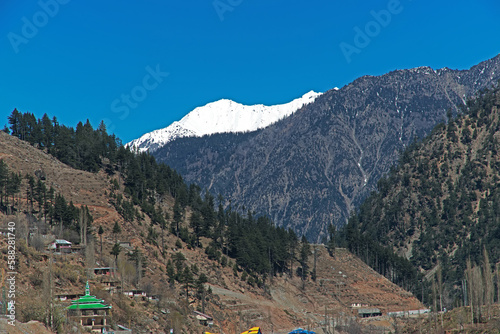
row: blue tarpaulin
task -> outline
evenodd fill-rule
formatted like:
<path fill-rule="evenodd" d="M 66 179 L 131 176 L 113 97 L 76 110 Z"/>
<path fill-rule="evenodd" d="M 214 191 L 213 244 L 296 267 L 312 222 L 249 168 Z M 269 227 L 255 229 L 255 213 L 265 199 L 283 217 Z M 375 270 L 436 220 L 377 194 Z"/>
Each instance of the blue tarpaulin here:
<path fill-rule="evenodd" d="M 299 329 L 296 329 L 288 333 L 289 334 L 316 334 L 315 332 L 306 330 L 301 328 L 297 328 Z"/>

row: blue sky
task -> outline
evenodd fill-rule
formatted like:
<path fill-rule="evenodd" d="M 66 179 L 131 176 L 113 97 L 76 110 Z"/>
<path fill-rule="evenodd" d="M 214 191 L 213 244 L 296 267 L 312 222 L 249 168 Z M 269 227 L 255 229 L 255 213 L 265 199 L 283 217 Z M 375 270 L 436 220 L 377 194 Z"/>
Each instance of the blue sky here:
<path fill-rule="evenodd" d="M 40 117 L 45 113 L 58 118 L 61 123 L 72 126 L 88 118 L 95 127 L 104 118 L 112 131 L 125 142 L 179 119 L 196 107 L 225 97 L 247 104 L 263 103 L 268 104 L 286 103 L 310 90 L 321 91 L 345 85 L 362 75 L 379 75 L 392 70 L 426 65 L 436 68 L 445 67 L 463 69 L 500 54 L 500 3 L 496 0 L 461 1 L 393 0 L 374 1 L 290 0 L 150 0 L 140 1 L 48 0 L 34 1 L 2 0 L 0 6 L 0 125 L 7 123 L 7 117 L 15 107 L 22 112 L 29 111 Z"/>

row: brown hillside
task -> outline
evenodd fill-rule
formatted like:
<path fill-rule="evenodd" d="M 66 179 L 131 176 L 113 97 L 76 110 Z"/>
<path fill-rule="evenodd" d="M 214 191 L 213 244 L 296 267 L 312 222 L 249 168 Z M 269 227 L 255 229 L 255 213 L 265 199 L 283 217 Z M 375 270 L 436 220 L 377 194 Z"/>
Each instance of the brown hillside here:
<path fill-rule="evenodd" d="M 303 287 L 299 277 L 290 278 L 287 274 L 267 281 L 264 290 L 241 280 L 241 271 L 236 278 L 231 265 L 223 266 L 216 261 L 208 260 L 203 249 L 174 248 L 178 238 L 165 231 L 166 252 L 162 255 L 161 238 L 156 244 L 147 240 L 149 221 L 147 216 L 140 222 L 126 223 L 110 203 L 107 196 L 111 190 L 110 179 L 119 179 L 117 175 L 109 176 L 102 172 L 95 174 L 73 169 L 26 143 L 0 132 L 0 156 L 13 171 L 35 175 L 35 171 L 42 170 L 46 175 L 45 182 L 48 187 L 52 186 L 76 206 L 87 205 L 94 217 L 93 228 L 104 226 L 103 253 L 100 254 L 100 238 L 95 232 L 94 249 L 71 255 L 54 255 L 55 262 L 49 269 L 50 255 L 45 250 L 37 251 L 22 240 L 17 241 L 18 270 L 19 274 L 17 282 L 18 296 L 17 320 L 27 320 L 38 311 L 45 311 L 51 286 L 53 295 L 68 293 L 83 293 L 85 281 L 89 278 L 92 293 L 113 306 L 112 322 L 129 326 L 139 333 L 165 333 L 174 328 L 189 333 L 199 333 L 209 328 L 201 327 L 191 311 L 202 308 L 202 302 L 190 290 L 187 307 L 185 293 L 180 283 L 170 286 L 166 272 L 166 263 L 176 251 L 182 252 L 188 265 L 197 267 L 199 272 L 207 275 L 212 293 L 207 296 L 205 312 L 213 316 L 215 328 L 211 332 L 239 333 L 251 326 L 261 326 L 264 332 L 286 333 L 296 327 L 309 327 L 321 334 L 326 312 L 329 319 L 347 322 L 355 315 L 350 307 L 352 303 L 366 304 L 380 309 L 383 313 L 424 308 L 417 299 L 372 270 L 359 259 L 344 249 L 337 249 L 333 258 L 322 245 L 313 246 L 317 253 L 317 282 L 308 279 Z M 106 290 L 101 278 L 88 275 L 87 267 L 113 266 L 114 258 L 109 254 L 116 239 L 130 242 L 133 248 L 137 246 L 145 256 L 144 275 L 137 284 L 135 269 L 125 255 L 127 248 L 120 254 L 118 284 L 124 289 L 142 289 L 150 295 L 158 296 L 159 302 L 140 298 L 132 299 L 119 293 L 109 294 Z M 26 223 L 21 214 L 17 217 L 0 215 L 2 222 L 16 220 L 19 226 Z M 17 202 L 27 206 L 24 197 L 27 182 L 23 180 L 21 190 L 16 196 Z M 115 220 L 120 224 L 122 231 L 117 237 L 111 232 Z M 161 200 L 164 209 L 171 211 L 172 199 L 166 198 Z M 1 236 L 0 245 L 5 259 L 7 246 L 5 238 Z M 161 236 L 161 231 L 158 226 L 154 226 L 155 231 Z M 313 268 L 313 258 L 311 254 L 309 267 Z M 2 261 L 0 267 L 6 269 L 6 262 Z M 381 326 L 391 326 L 386 320 Z M 208 239 L 201 242 L 207 247 Z M 190 216 L 188 211 L 185 218 Z"/>
<path fill-rule="evenodd" d="M 0 319 L 0 333 L 19 334 L 50 334 L 54 333 L 50 331 L 41 323 L 35 321 L 31 321 L 27 323 L 16 322 L 14 326 L 9 325 L 5 319 Z"/>
<path fill-rule="evenodd" d="M 8 135 L 4 132 L 0 132 L 0 159 L 4 160 L 12 171 L 20 173 L 23 177 L 27 174 L 34 175 L 36 171 L 41 171 L 45 173 L 47 187 L 53 186 L 57 193 L 63 194 L 68 201 L 72 201 L 76 205 L 87 205 L 94 217 L 95 222 L 99 223 L 119 219 L 116 212 L 109 203 L 104 191 L 109 191 L 109 182 L 104 173 L 95 174 L 71 168 L 50 155 L 46 154 L 42 151 L 33 147 L 28 143 Z M 22 191 L 18 194 L 21 198 L 21 202 L 26 203 L 22 199 Z"/>

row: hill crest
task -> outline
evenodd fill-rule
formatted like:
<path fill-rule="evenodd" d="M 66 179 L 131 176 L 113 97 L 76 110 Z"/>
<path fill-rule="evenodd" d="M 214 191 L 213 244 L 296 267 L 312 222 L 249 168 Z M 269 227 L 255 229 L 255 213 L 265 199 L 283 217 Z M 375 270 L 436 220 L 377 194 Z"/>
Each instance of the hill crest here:
<path fill-rule="evenodd" d="M 324 309 L 334 312 L 342 310 L 348 320 L 351 316 L 350 304 L 356 302 L 369 304 L 386 312 L 408 308 L 419 308 L 424 307 L 412 295 L 391 283 L 343 249 L 336 249 L 336 255 L 333 259 L 323 246 L 312 245 L 317 257 L 317 282 L 308 280 L 303 289 L 300 277 L 276 276 L 266 283 L 267 288 L 263 289 L 242 280 L 243 272 L 234 273 L 233 266 L 223 265 L 221 261 L 207 259 L 205 252 L 209 243 L 209 239 L 201 238 L 202 248 L 192 248 L 182 242 L 172 233 L 166 233 L 164 242 L 166 246 L 164 256 L 159 238 L 162 232 L 158 225 L 151 224 L 151 220 L 145 215 L 142 221 L 126 221 L 109 202 L 109 194 L 113 191 L 127 198 L 118 175 L 109 175 L 103 172 L 91 173 L 73 169 L 45 153 L 14 137 L 0 133 L 1 159 L 13 170 L 35 176 L 35 170 L 43 169 L 45 182 L 53 186 L 77 207 L 87 204 L 94 218 L 88 245 L 84 252 L 63 256 L 54 255 L 57 260 L 51 269 L 54 276 L 53 295 L 83 292 L 84 282 L 89 278 L 87 270 L 95 266 L 102 267 L 113 266 L 112 249 L 117 240 L 130 243 L 131 248 L 121 253 L 118 258 L 119 284 L 124 284 L 124 289 L 141 288 L 152 296 L 158 296 L 158 305 L 148 301 L 133 301 L 119 294 L 110 294 L 105 290 L 106 286 L 99 276 L 91 277 L 91 291 L 113 306 L 113 317 L 117 323 L 127 324 L 130 320 L 133 328 L 145 328 L 159 333 L 173 323 L 192 332 L 202 330 L 191 311 L 203 307 L 192 291 L 189 296 L 190 308 L 184 304 L 186 297 L 182 283 L 169 284 L 167 259 L 174 259 L 179 252 L 183 254 L 187 265 L 206 275 L 212 291 L 207 300 L 205 312 L 213 315 L 217 326 L 227 331 L 245 330 L 247 325 L 259 325 L 267 331 L 279 329 L 285 331 L 300 326 L 319 326 L 324 319 Z M 51 273 L 49 269 L 50 257 L 43 249 L 36 251 L 31 240 L 24 231 L 25 235 L 18 239 L 19 273 L 27 278 L 18 282 L 19 300 L 19 314 L 36 318 L 35 309 L 47 310 L 44 299 L 44 285 Z M 2 222 L 15 220 L 19 226 L 38 227 L 45 223 L 35 212 L 25 221 L 22 215 L 16 217 L 0 214 Z M 135 253 L 134 247 L 144 256 L 143 268 L 144 274 L 137 285 L 132 263 L 128 256 Z M 16 195 L 16 207 L 24 211 L 23 206 L 27 211 L 28 202 L 22 194 L 29 185 L 23 180 L 20 193 Z M 158 204 L 172 215 L 173 199 L 165 197 Z M 99 226 L 103 227 L 103 254 L 100 253 L 100 237 L 97 232 Z M 183 225 L 187 226 L 193 212 L 188 208 Z M 122 230 L 115 235 L 113 225 L 117 221 Z M 309 267 L 314 268 L 313 256 L 309 257 Z M 156 235 L 157 241 L 153 243 L 151 235 Z M 170 313 L 162 313 L 160 309 L 168 309 Z M 1 237 L 2 249 L 6 241 Z M 294 269 L 300 264 L 294 261 Z M 60 228 L 56 225 L 54 233 Z"/>

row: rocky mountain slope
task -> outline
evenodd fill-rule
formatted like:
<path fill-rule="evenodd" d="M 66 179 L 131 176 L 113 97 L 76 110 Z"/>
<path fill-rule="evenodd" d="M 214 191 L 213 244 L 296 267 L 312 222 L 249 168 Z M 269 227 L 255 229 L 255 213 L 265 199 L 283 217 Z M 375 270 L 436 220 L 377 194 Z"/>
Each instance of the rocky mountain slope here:
<path fill-rule="evenodd" d="M 87 247 L 76 254 L 51 256 L 42 248 L 36 249 L 35 239 L 28 237 L 28 231 L 51 234 L 56 237 L 60 226 L 50 226 L 35 210 L 32 215 L 24 215 L 30 211 L 29 201 L 25 196 L 29 184 L 24 178 L 20 190 L 14 197 L 14 206 L 19 213 L 16 217 L 0 212 L 1 228 L 9 221 L 16 221 L 16 247 L 18 267 L 16 310 L 18 320 L 33 320 L 48 321 L 49 296 L 68 293 L 82 294 L 86 279 L 91 282 L 91 292 L 113 306 L 113 322 L 130 326 L 138 333 L 167 332 L 170 327 L 192 333 L 207 330 L 196 320 L 193 310 L 202 310 L 202 303 L 192 286 L 187 297 L 184 283 L 169 283 L 168 260 L 174 260 L 179 252 L 183 254 L 185 265 L 196 269 L 197 275 L 206 274 L 210 288 L 205 303 L 205 312 L 214 316 L 217 332 L 238 333 L 252 325 L 261 326 L 267 332 L 285 333 L 297 326 L 319 328 L 327 310 L 330 318 L 348 325 L 355 316 L 350 308 L 351 303 L 360 303 L 380 308 L 384 313 L 409 308 L 416 309 L 424 307 L 417 299 L 368 267 L 359 259 L 343 249 L 336 249 L 335 257 L 331 257 L 323 246 L 311 246 L 316 253 L 317 281 L 309 279 L 303 284 L 299 276 L 278 276 L 267 282 L 265 289 L 242 279 L 244 273 L 234 270 L 234 259 L 229 259 L 229 264 L 207 258 L 205 251 L 210 239 L 201 238 L 202 248 L 193 248 L 180 241 L 175 234 L 166 231 L 164 243 L 159 240 L 162 230 L 135 206 L 138 218 L 128 221 L 111 205 L 110 192 L 125 198 L 123 179 L 117 173 L 111 174 L 102 171 L 91 173 L 71 168 L 38 149 L 12 136 L 0 132 L 0 157 L 11 170 L 37 177 L 43 170 L 43 182 L 54 187 L 56 191 L 77 207 L 87 205 L 93 218 Z M 156 296 L 157 300 L 126 297 L 120 293 L 111 294 L 106 290 L 108 277 L 94 276 L 88 273 L 88 268 L 114 266 L 114 259 L 111 252 L 117 240 L 130 243 L 130 248 L 123 248 L 118 258 L 118 291 L 130 289 L 143 289 L 150 296 Z M 55 302 L 53 321 L 64 327 L 64 302 Z M 158 202 L 158 206 L 173 217 L 173 199 L 167 196 Z M 130 255 L 138 252 L 145 257 L 140 266 L 142 274 L 139 280 Z M 5 259 L 7 249 L 7 239 L 0 235 L 0 249 Z M 188 207 L 181 225 L 189 228 L 191 211 Z M 113 233 L 115 221 L 121 227 L 121 231 Z M 309 256 L 309 267 L 314 268 L 314 256 Z M 99 227 L 103 227 L 102 246 L 98 233 Z M 385 322 L 382 327 L 386 329 L 392 328 L 390 322 Z M 0 268 L 6 269 L 7 261 L 1 261 Z M 75 330 L 71 325 L 64 330 Z M 294 269 L 300 265 L 295 260 Z"/>
<path fill-rule="evenodd" d="M 146 134 L 137 139 L 125 145 L 139 152 L 153 152 L 164 145 L 179 138 L 188 137 L 199 137 L 210 134 L 223 133 L 229 132 L 233 133 L 253 131 L 264 128 L 269 125 L 289 116 L 304 105 L 312 102 L 322 94 L 311 91 L 288 103 L 278 105 L 268 106 L 260 104 L 256 105 L 244 105 L 231 100 L 225 99 L 210 103 L 204 106 L 196 108 L 180 120 L 173 123 L 167 127 Z"/>
<path fill-rule="evenodd" d="M 346 227 L 348 238 L 351 242 L 351 249 L 356 249 L 357 243 L 364 244 L 357 232 L 396 249 L 400 255 L 407 257 L 430 278 L 439 270 L 445 287 L 443 301 L 447 308 L 465 302 L 463 291 L 467 262 L 484 266 L 483 273 L 495 271 L 496 285 L 500 288 L 500 151 L 500 88 L 483 93 L 479 99 L 469 102 L 463 114 L 444 125 L 436 127 L 432 133 L 422 141 L 414 144 L 402 154 L 398 166 L 390 173 L 379 181 L 378 192 L 368 197 Z M 485 287 L 478 290 L 486 290 L 493 276 L 485 276 Z M 496 301 L 500 301 L 500 289 L 496 294 Z M 467 285 L 472 285 L 472 280 L 468 279 Z M 366 261 L 374 263 L 373 258 Z"/>
<path fill-rule="evenodd" d="M 326 234 L 326 226 L 331 222 L 339 226 L 345 224 L 350 212 L 374 189 L 379 178 L 393 166 L 401 150 L 408 146 L 415 138 L 424 137 L 437 124 L 445 120 L 448 108 L 455 114 L 458 105 L 462 105 L 480 89 L 496 82 L 500 77 L 500 55 L 466 70 L 434 69 L 423 67 L 406 70 L 396 70 L 381 76 L 365 76 L 338 90 L 330 90 L 286 119 L 264 129 L 245 134 L 219 134 L 196 138 L 181 138 L 169 143 L 153 153 L 157 159 L 170 165 L 181 173 L 186 181 L 196 183 L 216 194 L 220 193 L 235 206 L 243 205 L 262 214 L 268 214 L 278 225 L 289 227 L 313 240 L 321 240 Z"/>

